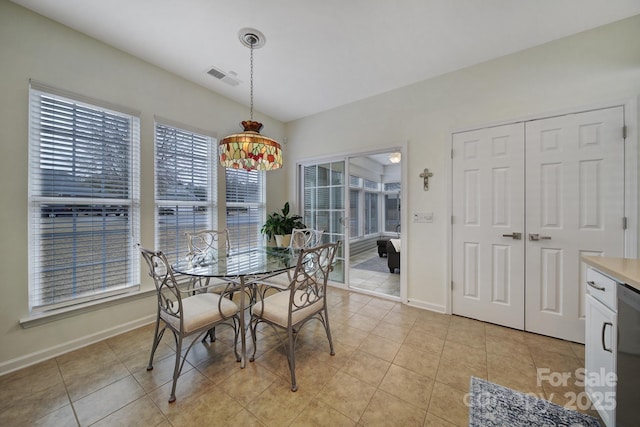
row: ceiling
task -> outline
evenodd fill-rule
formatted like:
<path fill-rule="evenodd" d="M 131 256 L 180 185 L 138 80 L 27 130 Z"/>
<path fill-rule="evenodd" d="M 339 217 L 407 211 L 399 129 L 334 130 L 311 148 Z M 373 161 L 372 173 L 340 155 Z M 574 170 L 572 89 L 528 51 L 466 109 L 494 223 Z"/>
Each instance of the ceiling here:
<path fill-rule="evenodd" d="M 266 45 L 254 52 L 254 93 L 255 109 L 276 119 L 287 122 L 388 91 L 628 17 L 640 14 L 640 0 L 277 0 L 12 0 L 16 3 L 241 103 L 249 105 L 249 50 L 240 43 L 237 32 L 244 27 L 256 28 L 266 35 Z M 235 72 L 241 84 L 232 86 L 207 74 L 213 65 L 224 73 Z"/>
<path fill-rule="evenodd" d="M 389 156 L 392 152 L 388 152 L 386 153 L 372 154 L 365 156 L 371 160 L 376 162 L 384 166 L 388 166 L 394 164 L 390 161 Z"/>

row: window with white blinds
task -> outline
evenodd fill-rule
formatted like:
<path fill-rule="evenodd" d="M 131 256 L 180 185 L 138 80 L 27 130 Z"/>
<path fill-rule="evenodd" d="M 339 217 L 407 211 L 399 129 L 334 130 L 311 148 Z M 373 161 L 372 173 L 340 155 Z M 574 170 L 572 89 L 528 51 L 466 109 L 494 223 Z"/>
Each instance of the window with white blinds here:
<path fill-rule="evenodd" d="M 384 183 L 384 201 L 382 214 L 384 219 L 384 232 L 399 232 L 400 228 L 400 197 L 401 183 L 397 182 L 393 182 L 389 183 Z"/>
<path fill-rule="evenodd" d="M 155 186 L 156 248 L 163 251 L 171 261 L 185 255 L 188 252 L 185 233 L 206 229 L 216 229 L 217 162 L 214 157 L 216 140 L 203 132 L 196 132 L 176 126 L 156 122 L 155 129 Z"/>
<path fill-rule="evenodd" d="M 264 236 L 259 232 L 266 218 L 265 195 L 265 171 L 249 171 L 238 169 L 226 169 L 225 175 L 226 181 L 226 222 L 230 235 L 231 246 L 235 250 L 242 250 L 264 244 Z"/>
<path fill-rule="evenodd" d="M 378 193 L 366 192 L 364 194 L 364 234 L 367 235 L 378 233 L 379 229 L 379 214 L 378 216 L 379 195 Z"/>
<path fill-rule="evenodd" d="M 139 281 L 139 259 L 134 245 L 139 239 L 139 118 L 132 114 L 114 110 L 101 103 L 31 82 L 29 106 L 30 110 L 29 131 L 30 150 L 29 179 L 30 226 L 29 235 L 29 293 L 31 310 L 47 310 L 109 296 L 137 288 Z"/>

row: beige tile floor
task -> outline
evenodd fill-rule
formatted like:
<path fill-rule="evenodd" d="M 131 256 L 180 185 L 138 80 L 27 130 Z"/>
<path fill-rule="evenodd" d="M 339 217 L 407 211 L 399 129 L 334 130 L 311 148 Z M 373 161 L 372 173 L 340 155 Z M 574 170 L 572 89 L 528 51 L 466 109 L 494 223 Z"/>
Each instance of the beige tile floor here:
<path fill-rule="evenodd" d="M 231 353 L 229 332 L 218 330 L 218 340 L 210 345 L 195 343 L 178 383 L 176 403 L 168 404 L 172 365 L 172 344 L 166 336 L 158 350 L 154 370 L 145 371 L 153 330 L 152 324 L 106 340 L 25 369 L 0 377 L 0 426 L 253 426 L 322 425 L 333 426 L 467 426 L 468 410 L 464 403 L 471 376 L 479 377 L 562 404 L 568 403 L 564 393 L 579 393 L 583 390 L 572 383 L 554 388 L 547 382 L 537 383 L 536 367 L 549 368 L 551 372 L 573 372 L 584 365 L 584 349 L 581 345 L 517 331 L 456 316 L 439 314 L 402 305 L 396 302 L 331 288 L 329 294 L 329 312 L 336 353 L 332 358 L 318 322 L 310 323 L 301 333 L 297 354 L 298 392 L 292 393 L 290 389 L 286 359 L 271 329 L 260 331 L 256 361 L 241 370 Z"/>

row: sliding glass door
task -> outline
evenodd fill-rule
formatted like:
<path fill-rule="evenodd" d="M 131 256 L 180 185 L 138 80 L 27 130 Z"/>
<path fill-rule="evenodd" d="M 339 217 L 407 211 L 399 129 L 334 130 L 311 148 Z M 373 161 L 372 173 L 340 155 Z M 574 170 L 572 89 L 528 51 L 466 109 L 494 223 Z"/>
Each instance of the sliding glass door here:
<path fill-rule="evenodd" d="M 344 160 L 300 165 L 302 187 L 301 191 L 304 223 L 309 227 L 324 231 L 323 242 L 330 242 L 340 241 L 344 242 L 336 255 L 336 262 L 330 280 L 341 283 L 345 283 L 345 248 L 348 241 L 347 230 L 345 226 L 348 222 L 345 207 L 345 181 L 346 173 Z"/>
<path fill-rule="evenodd" d="M 334 282 L 343 283 L 348 287 L 366 293 L 386 296 L 393 299 L 402 299 L 403 279 L 398 265 L 391 266 L 386 250 L 386 240 L 400 238 L 401 209 L 402 163 L 390 161 L 392 151 L 399 152 L 401 148 L 382 151 L 359 153 L 319 161 L 309 160 L 298 164 L 298 198 L 305 224 L 309 227 L 324 230 L 324 242 L 334 242 L 339 240 L 343 242 L 337 255 L 335 269 L 330 279 Z"/>

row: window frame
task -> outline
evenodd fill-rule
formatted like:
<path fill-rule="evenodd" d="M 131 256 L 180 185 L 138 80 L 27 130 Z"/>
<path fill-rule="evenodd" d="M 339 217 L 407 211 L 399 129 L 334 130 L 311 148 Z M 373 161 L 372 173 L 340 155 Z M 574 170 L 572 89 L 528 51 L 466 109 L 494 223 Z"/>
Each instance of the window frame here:
<path fill-rule="evenodd" d="M 363 194 L 363 204 L 362 211 L 364 219 L 363 222 L 363 233 L 364 237 L 380 234 L 380 223 L 381 219 L 380 210 L 380 191 L 371 191 L 365 190 Z M 372 220 L 371 210 L 372 206 L 375 210 L 375 218 Z M 368 198 L 373 197 L 375 198 L 370 205 Z M 371 228 L 375 228 L 373 232 Z"/>
<path fill-rule="evenodd" d="M 29 313 L 44 313 L 138 291 L 140 284 L 139 256 L 133 245 L 139 240 L 140 205 L 139 200 L 140 188 L 140 113 L 31 80 L 29 86 L 29 137 L 28 193 L 29 213 L 28 233 L 29 269 L 28 288 Z M 114 167 L 115 161 L 119 167 L 126 167 L 125 179 L 112 180 L 123 175 L 111 173 L 92 174 L 102 166 Z M 116 158 L 111 150 L 102 150 L 105 145 L 123 149 L 127 157 Z M 126 253 L 123 257 L 108 252 L 115 247 L 123 247 Z M 64 233 L 71 237 L 71 252 L 69 252 L 69 237 L 49 237 L 55 233 Z M 125 136 L 121 127 L 112 127 L 123 121 L 127 123 Z M 102 232 L 94 233 L 94 225 L 102 228 Z M 64 187 L 55 188 L 59 182 L 64 182 Z M 94 261 L 94 254 L 99 254 L 99 262 Z M 57 181 L 56 175 L 64 175 L 63 179 Z M 46 292 L 53 292 L 54 296 L 47 297 Z M 46 268 L 47 260 L 54 266 Z M 60 259 L 69 261 L 61 266 Z M 95 252 L 96 241 L 100 250 Z"/>
<path fill-rule="evenodd" d="M 170 260 L 186 255 L 188 250 L 184 232 L 192 232 L 204 229 L 217 229 L 217 211 L 218 207 L 217 180 L 218 171 L 217 152 L 217 140 L 214 133 L 155 116 L 154 130 L 154 239 L 157 250 L 162 250 Z M 167 156 L 176 155 L 175 151 L 160 152 L 160 143 L 171 141 L 170 132 L 174 133 L 173 149 L 191 146 L 192 153 L 185 152 L 183 157 L 175 158 L 176 170 L 179 164 L 187 164 L 191 168 L 191 174 L 186 173 L 189 169 L 181 168 L 182 178 L 191 179 L 191 183 L 183 180 L 184 192 L 174 188 L 173 192 L 167 191 L 161 195 L 160 184 L 161 159 L 160 155 Z M 171 230 L 169 218 L 175 219 L 175 237 L 167 239 L 163 237 L 164 230 Z M 196 182 L 206 189 L 205 199 L 198 198 Z M 205 175 L 194 173 L 198 164 L 206 170 Z M 167 170 L 163 172 L 162 178 L 175 175 Z M 204 221 L 198 221 L 201 212 L 205 212 Z M 198 156 L 196 152 L 204 150 L 204 156 Z M 183 144 L 187 140 L 192 144 Z M 159 129 L 164 129 L 160 135 Z M 171 246 L 167 243 L 172 240 Z M 193 188 L 188 188 L 189 183 Z M 163 222 L 168 225 L 163 227 Z"/>

